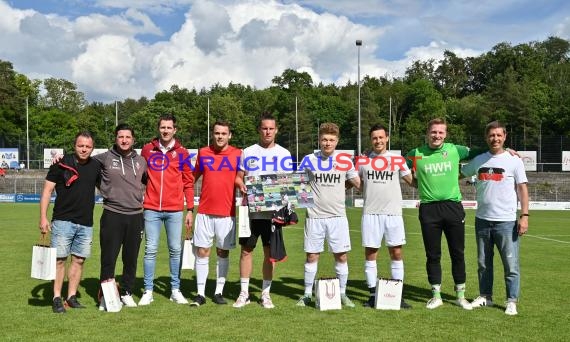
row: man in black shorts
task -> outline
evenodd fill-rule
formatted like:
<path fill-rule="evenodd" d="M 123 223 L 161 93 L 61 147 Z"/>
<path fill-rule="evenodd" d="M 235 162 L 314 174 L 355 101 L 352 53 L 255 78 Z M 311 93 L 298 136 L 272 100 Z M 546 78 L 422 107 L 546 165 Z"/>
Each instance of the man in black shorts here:
<path fill-rule="evenodd" d="M 236 179 L 236 185 L 246 197 L 247 191 L 242 177 L 272 174 L 291 170 L 284 170 L 282 166 L 290 165 L 291 155 L 286 149 L 275 143 L 275 138 L 278 131 L 275 118 L 269 113 L 263 113 L 257 126 L 260 137 L 259 143 L 244 149 L 239 170 Z M 250 219 L 251 237 L 239 237 L 239 242 L 241 246 L 240 265 L 240 279 L 241 289 L 239 297 L 233 305 L 236 308 L 240 308 L 250 303 L 249 298 L 249 283 L 252 270 L 252 254 L 259 237 L 261 236 L 264 252 L 262 293 L 260 303 L 263 307 L 269 309 L 274 308 L 270 295 L 270 289 L 273 277 L 274 264 L 270 259 L 270 234 L 272 222 L 272 211 L 251 213 Z"/>

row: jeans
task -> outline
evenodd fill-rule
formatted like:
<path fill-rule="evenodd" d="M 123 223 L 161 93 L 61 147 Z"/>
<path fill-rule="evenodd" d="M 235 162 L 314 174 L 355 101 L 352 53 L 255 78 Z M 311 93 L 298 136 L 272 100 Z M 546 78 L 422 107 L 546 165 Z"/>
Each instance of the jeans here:
<path fill-rule="evenodd" d="M 93 230 L 92 226 L 85 226 L 68 221 L 54 220 L 51 224 L 52 228 L 51 233 L 51 247 L 55 247 L 57 250 L 57 258 L 66 258 L 71 254 L 81 258 L 86 258 L 90 257 L 91 253 Z"/>
<path fill-rule="evenodd" d="M 503 264 L 506 290 L 507 300 L 516 302 L 519 296 L 520 288 L 519 244 L 519 239 L 516 221 L 509 221 L 505 222 L 491 221 L 476 218 L 475 224 L 478 255 L 478 271 L 480 295 L 485 296 L 492 296 L 493 284 L 493 268 L 494 246 L 497 246 Z"/>
<path fill-rule="evenodd" d="M 169 250 L 169 262 L 171 282 L 171 290 L 180 289 L 180 280 L 181 244 L 181 240 L 183 217 L 183 211 L 172 212 L 144 210 L 145 230 L 145 240 L 144 271 L 144 286 L 145 290 L 153 290 L 153 282 L 155 273 L 156 259 L 160 238 L 161 227 L 163 222 L 166 230 L 167 243 Z"/>

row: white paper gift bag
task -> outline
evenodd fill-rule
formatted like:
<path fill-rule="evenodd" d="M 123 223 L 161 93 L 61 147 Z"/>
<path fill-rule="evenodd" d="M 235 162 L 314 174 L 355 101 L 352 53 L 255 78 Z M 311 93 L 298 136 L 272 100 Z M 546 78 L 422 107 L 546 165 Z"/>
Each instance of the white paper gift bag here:
<path fill-rule="evenodd" d="M 195 268 L 196 253 L 195 249 L 193 245 L 193 240 L 191 239 L 185 239 L 184 241 L 182 253 L 181 268 L 182 269 L 194 270 Z"/>
<path fill-rule="evenodd" d="M 380 278 L 377 282 L 376 291 L 376 295 L 375 308 L 385 310 L 400 310 L 400 306 L 402 297 L 403 284 L 402 280 Z"/>
<path fill-rule="evenodd" d="M 107 312 L 119 312 L 122 308 L 122 304 L 119 293 L 118 288 L 116 284 L 115 279 L 109 279 L 101 282 L 101 287 L 104 299 L 105 304 L 105 308 Z"/>
<path fill-rule="evenodd" d="M 31 277 L 36 279 L 47 280 L 54 280 L 56 276 L 56 264 L 57 248 L 52 248 L 46 244 L 37 244 L 33 246 L 32 254 Z M 45 236 L 41 237 L 45 240 Z"/>
<path fill-rule="evenodd" d="M 238 208 L 238 236 L 241 238 L 250 237 L 251 235 L 249 216 L 249 209 L 247 205 L 240 205 Z"/>
<path fill-rule="evenodd" d="M 322 278 L 317 281 L 316 294 L 316 305 L 321 311 L 332 310 L 341 310 L 341 305 L 340 284 L 338 278 Z"/>

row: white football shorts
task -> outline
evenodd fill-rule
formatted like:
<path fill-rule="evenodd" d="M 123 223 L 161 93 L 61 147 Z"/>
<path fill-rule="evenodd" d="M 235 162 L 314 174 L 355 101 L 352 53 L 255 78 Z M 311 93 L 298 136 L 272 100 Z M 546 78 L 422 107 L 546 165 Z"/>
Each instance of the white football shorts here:
<path fill-rule="evenodd" d="M 306 253 L 320 253 L 324 251 L 324 240 L 327 239 L 330 251 L 333 253 L 343 253 L 351 250 L 351 246 L 348 221 L 346 216 L 341 217 L 332 217 L 319 219 L 317 218 L 306 218 L 305 225 L 304 249 Z"/>
<path fill-rule="evenodd" d="M 216 239 L 216 247 L 225 250 L 235 249 L 236 245 L 236 240 L 235 217 L 231 216 L 218 216 L 198 213 L 195 219 L 193 241 L 196 247 L 208 248 L 212 247 L 214 238 Z"/>
<path fill-rule="evenodd" d="M 361 223 L 362 237 L 362 244 L 364 247 L 377 248 L 381 248 L 381 242 L 384 237 L 385 246 L 390 247 L 398 246 L 406 244 L 403 217 L 398 215 L 367 214 L 363 214 Z"/>

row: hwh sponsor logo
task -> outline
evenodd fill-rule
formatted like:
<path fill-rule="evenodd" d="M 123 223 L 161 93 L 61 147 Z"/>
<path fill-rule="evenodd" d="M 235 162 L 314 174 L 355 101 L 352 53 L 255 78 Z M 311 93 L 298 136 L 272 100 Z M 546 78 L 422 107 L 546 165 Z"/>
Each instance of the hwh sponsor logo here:
<path fill-rule="evenodd" d="M 370 180 L 393 180 L 393 172 L 389 171 L 367 171 L 367 179 Z"/>
<path fill-rule="evenodd" d="M 450 161 L 446 162 L 444 162 L 429 164 L 424 165 L 424 169 L 426 173 L 434 174 L 452 170 L 452 165 Z"/>
<path fill-rule="evenodd" d="M 341 182 L 341 175 L 339 174 L 318 174 L 314 176 L 315 181 L 321 183 L 337 183 L 337 184 Z"/>

